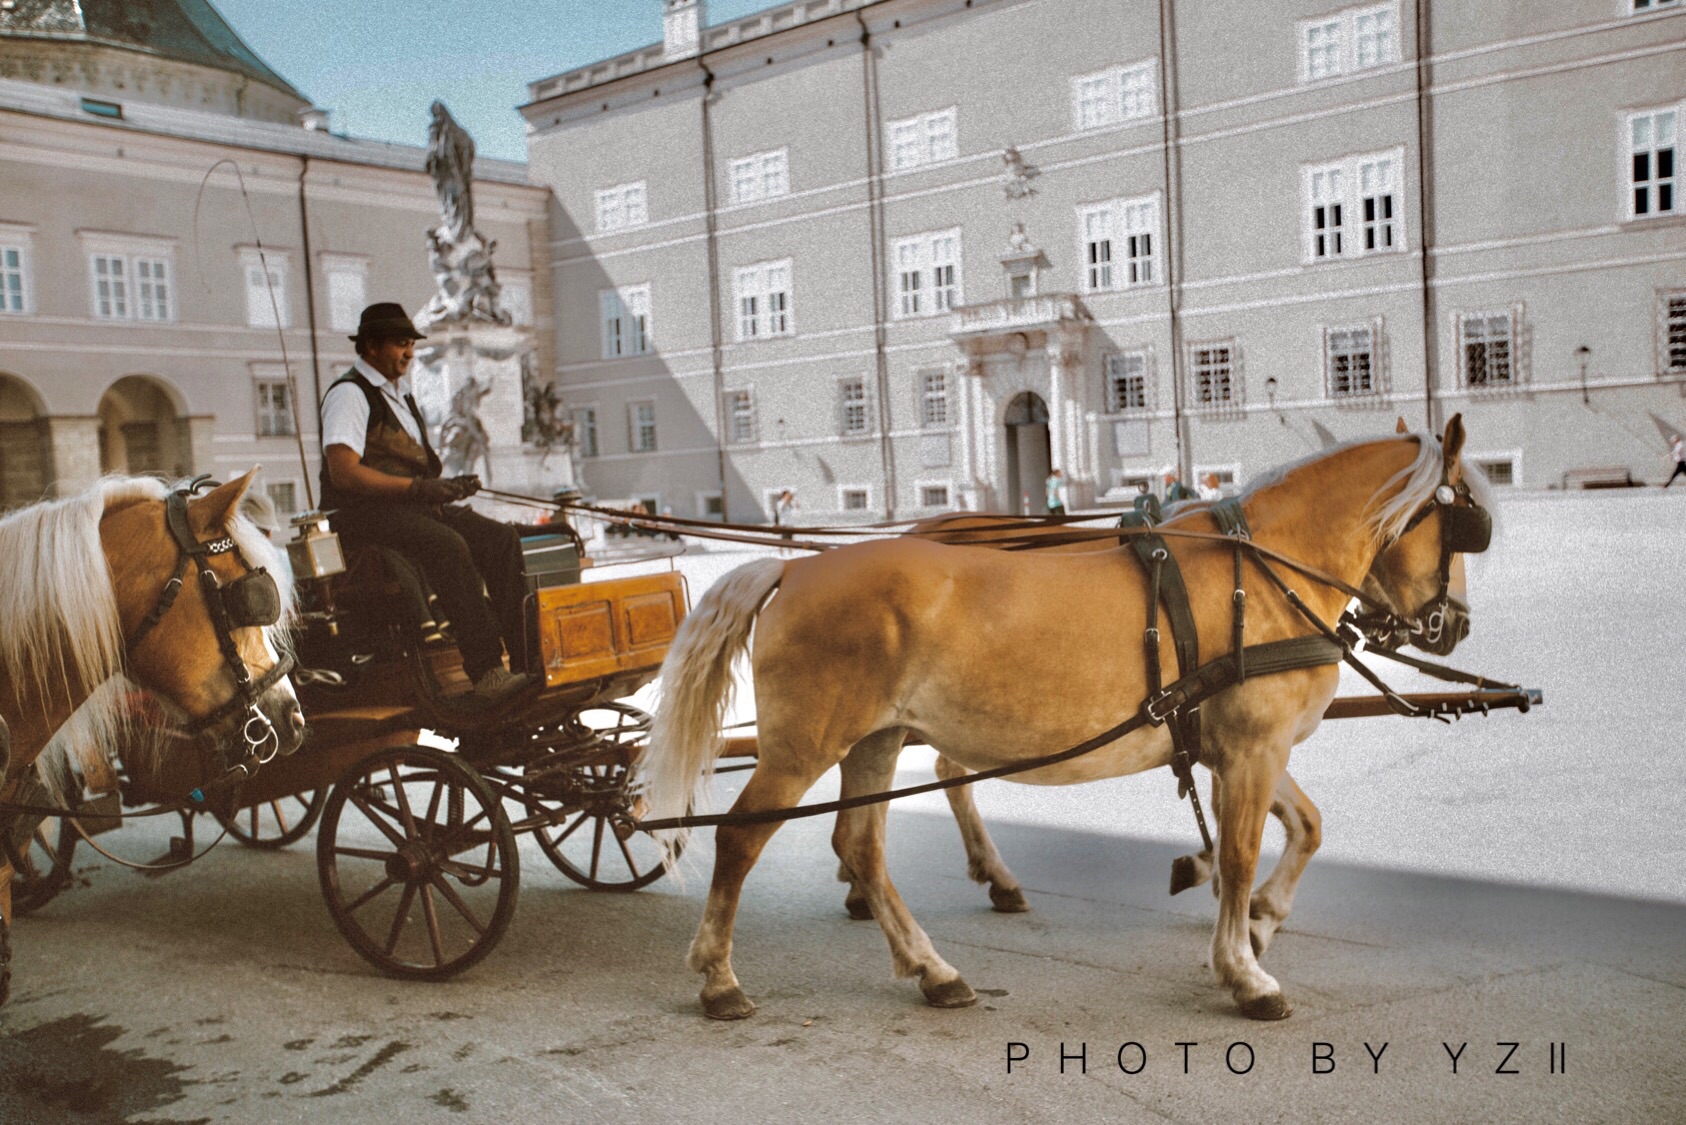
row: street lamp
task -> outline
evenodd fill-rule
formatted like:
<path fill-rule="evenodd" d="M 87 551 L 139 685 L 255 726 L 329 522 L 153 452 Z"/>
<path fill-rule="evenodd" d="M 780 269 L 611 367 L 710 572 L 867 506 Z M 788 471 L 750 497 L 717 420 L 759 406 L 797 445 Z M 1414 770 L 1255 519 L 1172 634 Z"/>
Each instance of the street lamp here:
<path fill-rule="evenodd" d="M 1591 354 L 1591 349 L 1584 344 L 1577 347 L 1575 353 L 1579 362 L 1581 388 L 1584 404 L 1590 405 L 1590 400 L 1588 392 L 1587 377 L 1588 362 Z"/>

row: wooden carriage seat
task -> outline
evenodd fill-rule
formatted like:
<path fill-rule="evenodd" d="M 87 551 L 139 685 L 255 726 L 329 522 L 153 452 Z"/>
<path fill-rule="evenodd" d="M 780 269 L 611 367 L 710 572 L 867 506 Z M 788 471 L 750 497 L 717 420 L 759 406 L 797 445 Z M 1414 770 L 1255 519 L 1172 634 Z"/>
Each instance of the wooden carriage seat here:
<path fill-rule="evenodd" d="M 396 550 L 373 545 L 361 545 L 348 552 L 346 572 L 334 579 L 335 600 L 338 605 L 369 605 L 407 627 L 417 629 L 424 643 L 438 639 L 449 624 L 419 567 Z"/>

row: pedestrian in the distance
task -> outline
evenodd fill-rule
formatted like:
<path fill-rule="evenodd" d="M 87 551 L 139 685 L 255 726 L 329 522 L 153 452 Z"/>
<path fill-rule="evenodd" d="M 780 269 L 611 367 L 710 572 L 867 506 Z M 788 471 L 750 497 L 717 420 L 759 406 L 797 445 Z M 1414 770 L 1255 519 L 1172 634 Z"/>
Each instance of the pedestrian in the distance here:
<path fill-rule="evenodd" d="M 1046 507 L 1049 515 L 1064 516 L 1066 512 L 1066 483 L 1061 470 L 1055 467 L 1045 480 L 1046 500 Z"/>
<path fill-rule="evenodd" d="M 794 509 L 797 505 L 793 490 L 784 488 L 775 500 L 773 507 L 773 520 L 775 527 L 789 526 Z"/>
<path fill-rule="evenodd" d="M 1675 434 L 1670 440 L 1670 451 L 1674 464 L 1674 469 L 1664 486 L 1666 488 L 1670 486 L 1675 478 L 1679 476 L 1686 476 L 1686 442 L 1680 434 Z"/>
<path fill-rule="evenodd" d="M 1196 498 L 1196 492 L 1181 482 L 1178 471 L 1174 466 L 1166 465 L 1162 470 L 1163 493 L 1162 498 L 1165 505 Z"/>

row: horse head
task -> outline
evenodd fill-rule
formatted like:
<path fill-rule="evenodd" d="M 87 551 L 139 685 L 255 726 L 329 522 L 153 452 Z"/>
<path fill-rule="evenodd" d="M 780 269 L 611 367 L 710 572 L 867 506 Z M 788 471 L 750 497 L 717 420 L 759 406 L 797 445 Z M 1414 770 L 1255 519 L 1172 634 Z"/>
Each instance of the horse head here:
<path fill-rule="evenodd" d="M 1438 465 L 1427 464 L 1431 445 L 1402 485 L 1400 498 L 1408 503 L 1399 510 L 1394 529 L 1385 531 L 1384 543 L 1361 587 L 1365 595 L 1391 610 L 1390 614 L 1365 613 L 1358 618 L 1371 642 L 1387 648 L 1409 643 L 1436 655 L 1448 655 L 1469 632 L 1470 624 L 1462 555 L 1486 551 L 1492 538 L 1491 497 L 1483 477 L 1468 472 L 1460 459 L 1466 436 L 1460 413 L 1450 420 L 1438 445 Z"/>
<path fill-rule="evenodd" d="M 126 671 L 130 678 L 174 703 L 188 717 L 187 729 L 222 740 L 227 758 L 237 760 L 231 749 L 261 760 L 298 749 L 305 732 L 304 717 L 277 646 L 285 644 L 277 632 L 292 592 L 274 579 L 275 551 L 247 521 L 237 518 L 238 505 L 257 469 L 198 498 L 181 491 L 167 500 L 128 505 L 108 511 L 100 524 L 100 537 L 110 571 L 127 652 Z"/>

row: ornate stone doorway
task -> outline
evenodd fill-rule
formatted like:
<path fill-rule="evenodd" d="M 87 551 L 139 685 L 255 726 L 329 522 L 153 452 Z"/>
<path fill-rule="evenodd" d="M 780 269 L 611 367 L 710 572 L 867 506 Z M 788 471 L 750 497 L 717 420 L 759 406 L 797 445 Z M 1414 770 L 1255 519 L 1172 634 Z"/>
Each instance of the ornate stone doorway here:
<path fill-rule="evenodd" d="M 1009 401 L 1003 419 L 1006 431 L 1007 504 L 1014 515 L 1041 514 L 1045 509 L 1043 489 L 1052 466 L 1048 405 L 1039 394 L 1024 390 Z"/>

